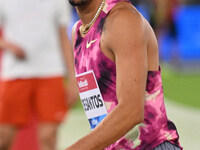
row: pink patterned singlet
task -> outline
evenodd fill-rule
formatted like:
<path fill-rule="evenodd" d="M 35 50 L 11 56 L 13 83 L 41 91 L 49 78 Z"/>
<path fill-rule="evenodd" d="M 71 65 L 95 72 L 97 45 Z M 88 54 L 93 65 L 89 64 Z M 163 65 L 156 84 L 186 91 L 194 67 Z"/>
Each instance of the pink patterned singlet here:
<path fill-rule="evenodd" d="M 149 71 L 148 75 L 146 88 L 144 121 L 136 126 L 131 130 L 124 136 L 119 140 L 108 147 L 104 150 L 151 150 L 157 146 L 165 141 L 168 141 L 172 143 L 181 147 L 179 144 L 179 136 L 176 129 L 174 123 L 167 118 L 166 111 L 163 98 L 163 92 L 161 76 L 161 70 L 159 67 L 159 71 Z M 76 75 L 93 70 L 104 101 L 107 107 L 108 114 L 117 106 L 118 102 L 116 94 L 116 64 L 103 54 L 100 48 L 100 43 L 101 35 L 104 23 L 107 16 L 110 11 L 118 2 L 123 1 L 129 1 L 127 0 L 106 0 L 105 7 L 96 21 L 85 37 L 80 37 L 79 29 L 82 23 L 81 21 L 78 21 L 76 25 L 75 24 L 76 30 L 74 52 L 74 58 Z"/>

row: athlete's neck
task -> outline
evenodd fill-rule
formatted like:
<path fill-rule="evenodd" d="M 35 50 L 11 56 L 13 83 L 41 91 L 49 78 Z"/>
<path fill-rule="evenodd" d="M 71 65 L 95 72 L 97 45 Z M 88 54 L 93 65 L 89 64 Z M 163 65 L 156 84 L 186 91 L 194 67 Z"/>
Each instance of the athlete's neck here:
<path fill-rule="evenodd" d="M 78 6 L 76 8 L 78 14 L 83 24 L 84 25 L 85 25 L 91 22 L 99 8 L 99 7 L 101 4 L 102 0 L 93 0 L 89 1 L 86 5 Z"/>

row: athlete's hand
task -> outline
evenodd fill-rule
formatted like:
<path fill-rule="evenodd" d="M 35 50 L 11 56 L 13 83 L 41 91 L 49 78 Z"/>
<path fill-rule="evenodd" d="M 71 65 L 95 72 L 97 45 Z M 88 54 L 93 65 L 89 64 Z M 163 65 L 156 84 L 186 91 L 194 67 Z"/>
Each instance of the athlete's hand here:
<path fill-rule="evenodd" d="M 26 55 L 25 57 L 25 53 L 22 49 L 22 48 L 14 44 L 9 43 L 8 47 L 8 51 L 12 52 L 18 59 L 25 59 Z"/>

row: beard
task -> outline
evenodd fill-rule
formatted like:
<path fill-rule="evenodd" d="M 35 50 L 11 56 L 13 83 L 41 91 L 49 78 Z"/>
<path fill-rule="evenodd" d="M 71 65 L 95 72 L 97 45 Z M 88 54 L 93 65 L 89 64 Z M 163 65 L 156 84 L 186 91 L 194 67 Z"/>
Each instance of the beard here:
<path fill-rule="evenodd" d="M 86 4 L 91 0 L 69 0 L 69 3 L 73 6 L 81 6 Z"/>

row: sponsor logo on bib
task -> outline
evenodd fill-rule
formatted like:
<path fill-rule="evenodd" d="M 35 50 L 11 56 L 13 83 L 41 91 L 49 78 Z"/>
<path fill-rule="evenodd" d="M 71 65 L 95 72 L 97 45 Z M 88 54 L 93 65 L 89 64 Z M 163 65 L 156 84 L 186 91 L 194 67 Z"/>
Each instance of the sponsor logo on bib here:
<path fill-rule="evenodd" d="M 85 87 L 88 86 L 88 81 L 86 80 L 84 81 L 79 81 L 78 84 L 79 88 Z"/>

